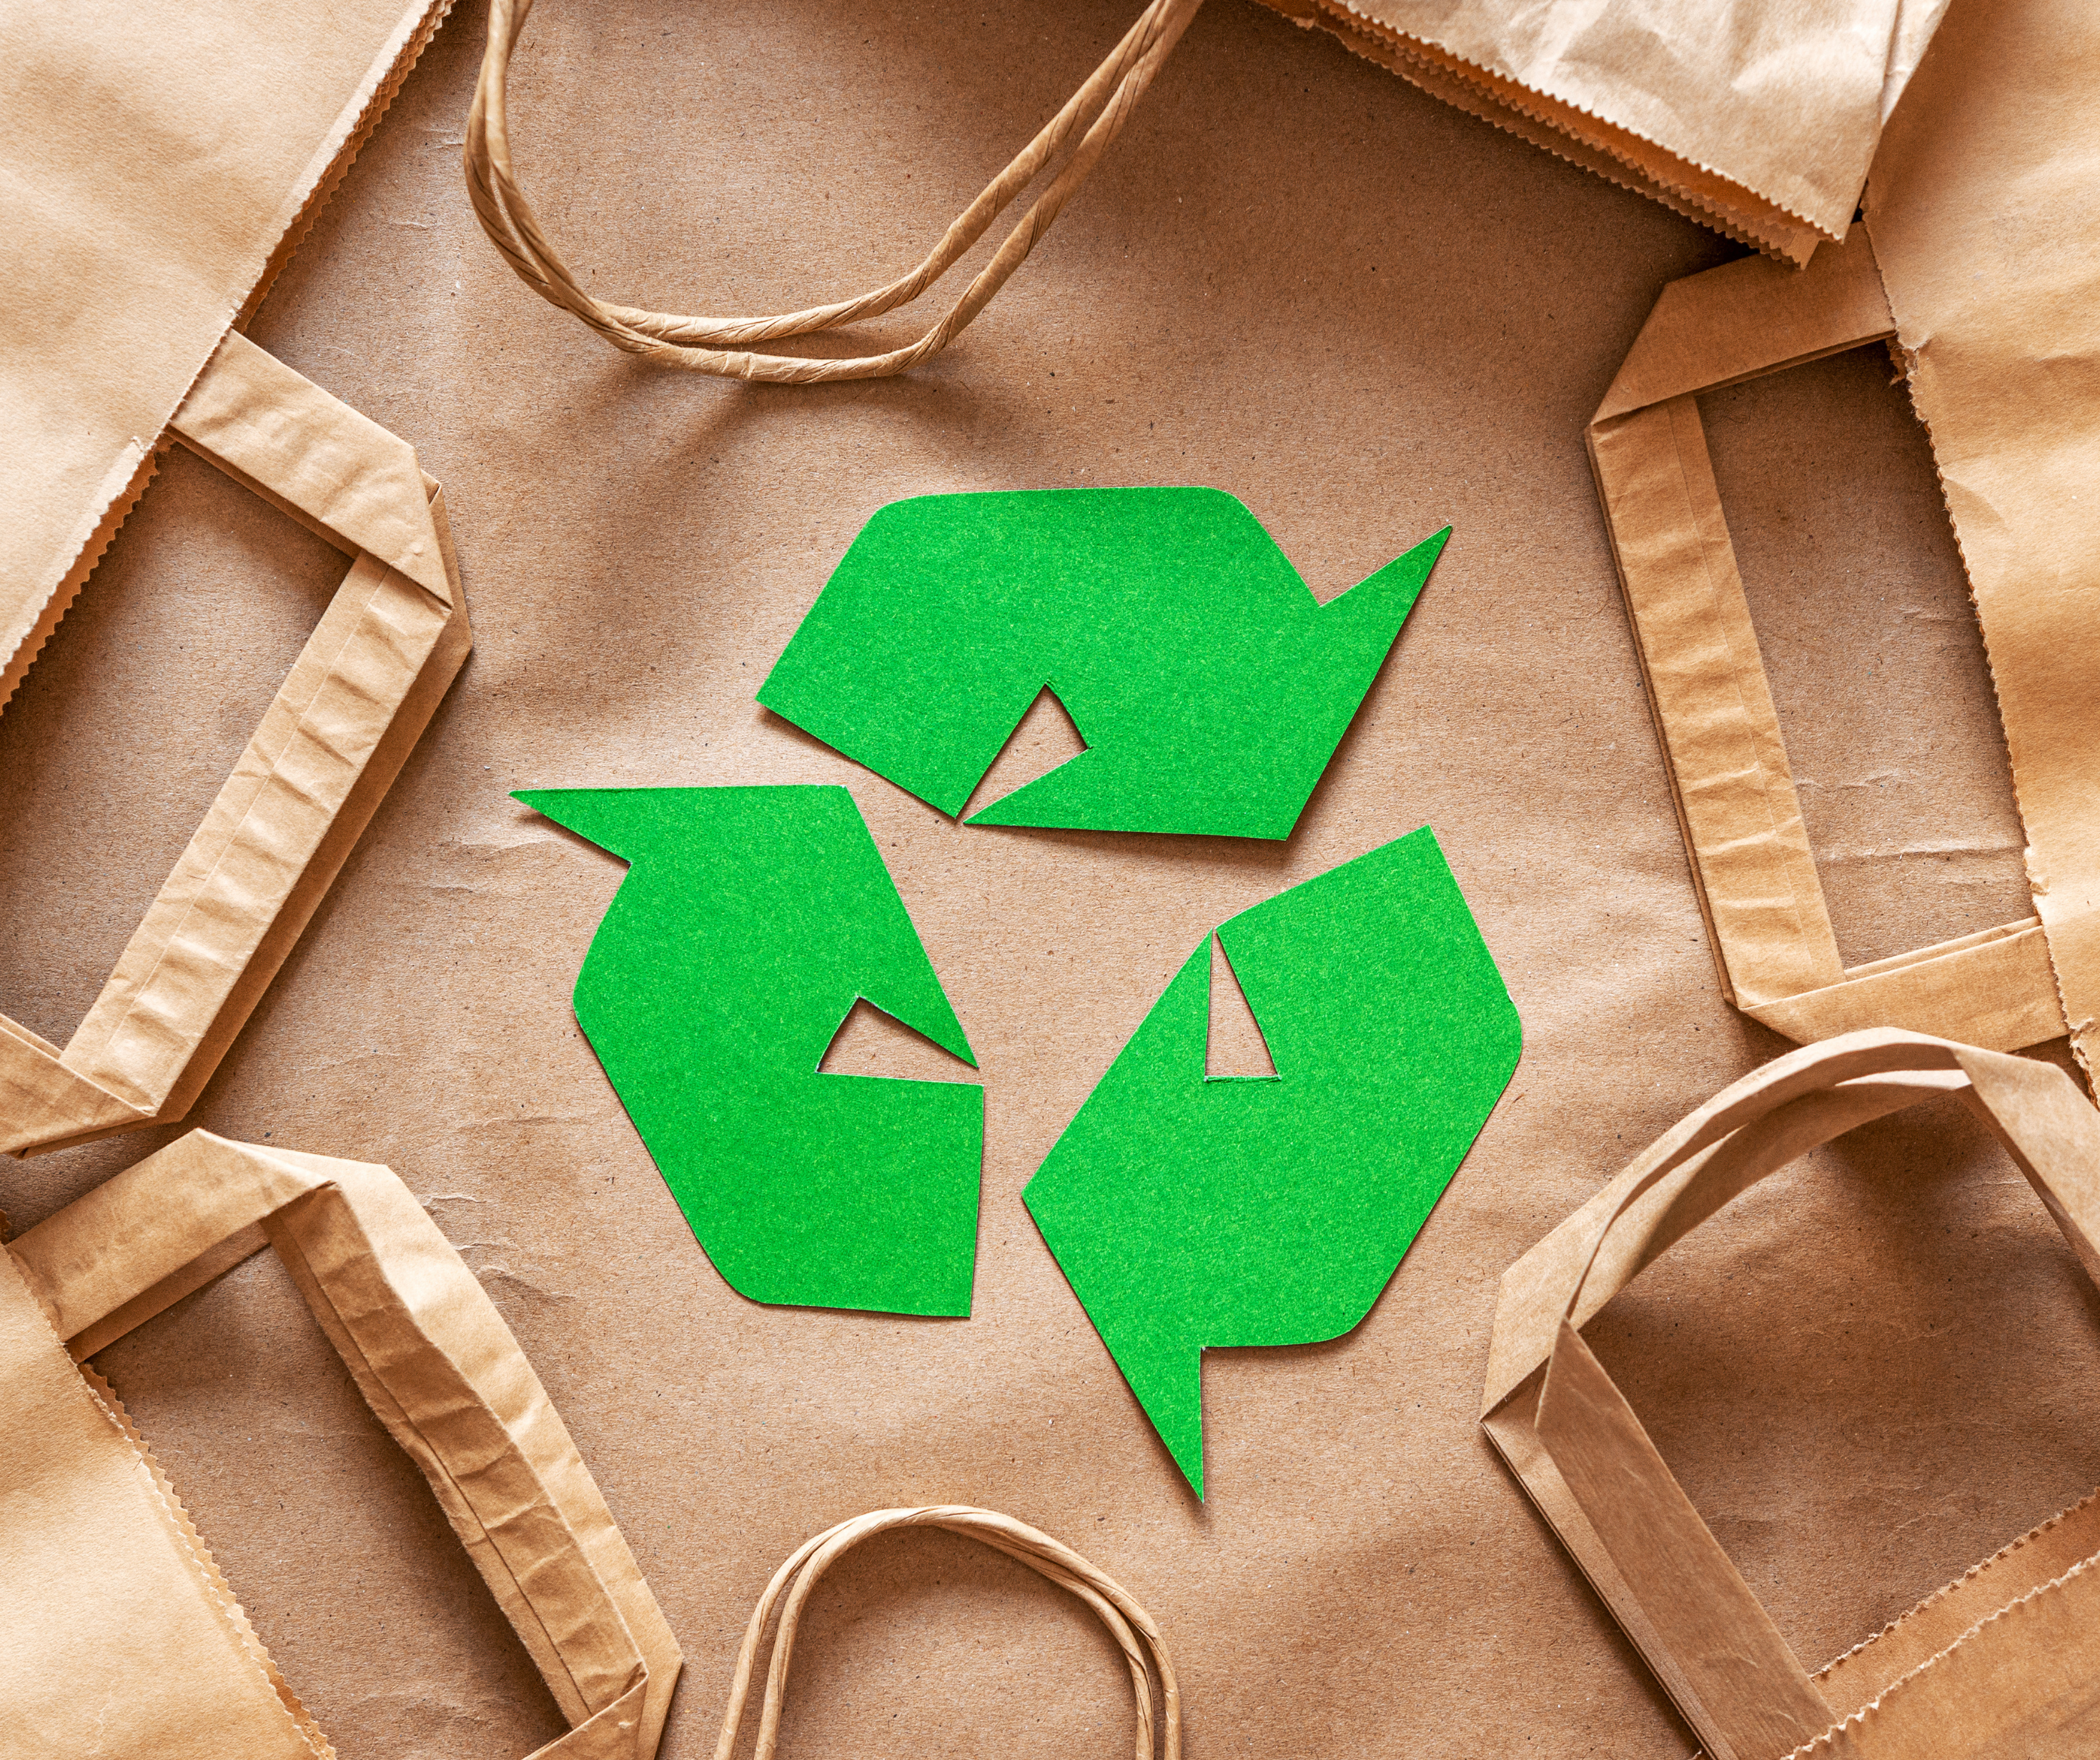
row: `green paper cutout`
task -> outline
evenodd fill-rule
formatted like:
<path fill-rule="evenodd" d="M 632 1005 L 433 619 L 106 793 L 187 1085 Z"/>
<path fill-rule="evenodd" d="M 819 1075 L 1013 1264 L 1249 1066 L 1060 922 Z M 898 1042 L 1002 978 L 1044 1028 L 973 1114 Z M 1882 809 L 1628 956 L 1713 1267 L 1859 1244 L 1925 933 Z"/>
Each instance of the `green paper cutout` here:
<path fill-rule="evenodd" d="M 918 497 L 881 508 L 859 533 L 757 693 L 758 702 L 952 817 L 963 807 L 1046 684 L 1072 719 L 1088 750 L 972 816 L 970 824 L 1287 838 L 1449 535 L 1449 527 L 1322 607 L 1251 511 L 1219 490 L 1178 486 L 991 492 Z"/>
<path fill-rule="evenodd" d="M 984 1117 L 982 1086 L 818 1071 L 830 1041 L 861 997 L 974 1067 L 975 1058 L 863 819 L 842 786 L 787 786 L 525 790 L 514 797 L 632 865 L 593 937 L 573 992 L 576 1016 L 634 1125 L 713 1265 L 734 1289 L 757 1302 L 926 1315 L 968 1315 L 974 1265 Z"/>
<path fill-rule="evenodd" d="M 1274 1077 L 1205 1077 L 1211 975 L 1210 937 L 1191 955 L 1057 1142 L 1023 1195 L 1039 1230 L 1140 1403 L 1199 1498 L 1203 1491 L 1200 1352 L 1208 1347 L 1310 1344 L 1341 1336 L 1365 1317 L 1485 1124 L 1517 1065 L 1522 1030 L 1514 1006 L 1432 834 L 1426 826 L 1242 913 L 1216 931 L 1279 1072 Z"/>

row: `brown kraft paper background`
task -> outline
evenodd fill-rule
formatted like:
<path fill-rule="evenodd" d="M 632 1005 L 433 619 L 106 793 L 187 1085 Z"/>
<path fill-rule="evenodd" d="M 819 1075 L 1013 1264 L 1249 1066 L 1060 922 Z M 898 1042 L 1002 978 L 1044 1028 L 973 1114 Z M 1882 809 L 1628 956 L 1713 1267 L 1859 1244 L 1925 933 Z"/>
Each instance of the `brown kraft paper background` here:
<path fill-rule="evenodd" d="M 445 487 L 479 646 L 336 886 L 187 1121 L 233 1137 L 394 1166 L 477 1269 L 560 1408 L 688 1657 L 664 1753 L 705 1753 L 749 1604 L 792 1547 L 836 1520 L 885 1504 L 967 1502 L 1007 1511 L 1085 1551 L 1159 1619 L 1182 1675 L 1191 1755 L 1688 1753 L 1692 1741 L 1473 1424 L 1500 1274 L 1661 1129 L 1785 1045 L 1718 994 L 1581 439 L 1662 284 L 1726 260 L 1736 246 L 1464 115 L 1243 0 L 1212 0 L 1057 231 L 955 348 L 909 379 L 799 390 L 695 382 L 632 363 L 520 287 L 473 223 L 457 164 L 484 16 L 468 5 L 438 35 L 249 330 L 261 346 L 412 443 Z M 1434 827 L 1524 1017 L 1527 1052 L 1507 1096 L 1370 1318 L 1333 1345 L 1214 1355 L 1206 1379 L 1210 1503 L 1191 1501 L 1020 1206 L 1020 1188 L 1200 935 L 1232 913 L 1425 822 Z M 1455 537 L 1287 846 L 960 829 L 757 710 L 751 694 L 855 530 L 884 502 L 929 491 L 1122 482 L 1210 482 L 1243 497 L 1325 598 L 1449 521 Z M 1945 1102 L 1865 1127 L 1745 1197 L 1626 1293 L 1586 1335 L 1798 1655 L 1830 1656 L 2100 1481 L 2093 1421 L 2100 1302 L 2008 1159 Z M 568 992 L 620 867 L 507 799 L 518 786 L 795 781 L 851 785 L 984 1066 L 988 1113 L 975 1317 L 961 1323 L 753 1307 L 708 1268 L 573 1023 Z M 779 310 L 856 289 L 910 262 L 1127 26 L 1129 5 L 707 8 L 542 3 L 513 66 L 515 150 L 553 235 L 612 297 L 708 310 Z M 1702 398 L 1715 468 L 1842 955 L 1855 965 L 2026 915 L 2018 825 L 1977 633 L 1925 441 L 1877 347 Z M 415 1472 L 377 1424 L 275 1259 L 264 1255 L 99 1356 L 290 1683 L 346 1758 L 521 1754 L 561 1720 Z M 205 464 L 174 451 L 0 721 L 0 1008 L 58 1041 L 83 1014 L 341 575 L 336 553 Z M 1128 1694 L 1108 1643 L 1057 1591 L 956 1538 L 922 1534 L 875 1542 L 827 1582 L 798 1657 L 784 1751 L 862 1756 L 1114 1753 L 1128 1740 Z M 6 1168 L 0 1202 L 24 1228 L 179 1133 L 170 1126 Z"/>

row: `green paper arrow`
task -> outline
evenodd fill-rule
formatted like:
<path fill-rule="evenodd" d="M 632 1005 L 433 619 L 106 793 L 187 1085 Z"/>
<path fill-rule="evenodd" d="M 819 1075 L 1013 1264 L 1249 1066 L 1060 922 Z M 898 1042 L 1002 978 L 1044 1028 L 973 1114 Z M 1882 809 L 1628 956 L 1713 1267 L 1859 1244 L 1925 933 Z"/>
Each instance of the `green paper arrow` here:
<path fill-rule="evenodd" d="M 761 704 L 947 814 L 956 816 L 1046 684 L 1071 717 L 1088 750 L 972 816 L 971 824 L 1288 838 L 1449 535 L 1447 528 L 1323 607 L 1246 506 L 1219 491 L 1180 486 L 952 494 L 905 500 L 880 509 L 855 539 L 757 694 Z"/>
<path fill-rule="evenodd" d="M 1317 1343 L 1347 1333 L 1370 1312 L 1514 1073 L 1522 1044 L 1519 1017 L 1432 833 L 1425 827 L 1236 916 L 1216 931 L 1278 1072 L 1274 1077 L 1206 1078 L 1211 967 L 1209 938 L 1192 954 L 1054 1146 L 1023 1195 L 1043 1235 L 1145 1411 L 1200 1498 L 1203 1485 L 1200 1353 L 1206 1348 Z"/>
<path fill-rule="evenodd" d="M 855 1001 L 862 997 L 975 1067 L 972 1052 L 855 803 L 841 786 L 797 786 L 527 790 L 514 797 L 632 865 L 593 939 L 573 992 L 576 1016 L 636 1128 L 710 1260 L 732 1287 L 755 1301 L 927 1315 L 967 1315 L 971 1300 L 983 1133 L 983 1089 L 975 1085 L 818 1072 L 820 1061 Z"/>

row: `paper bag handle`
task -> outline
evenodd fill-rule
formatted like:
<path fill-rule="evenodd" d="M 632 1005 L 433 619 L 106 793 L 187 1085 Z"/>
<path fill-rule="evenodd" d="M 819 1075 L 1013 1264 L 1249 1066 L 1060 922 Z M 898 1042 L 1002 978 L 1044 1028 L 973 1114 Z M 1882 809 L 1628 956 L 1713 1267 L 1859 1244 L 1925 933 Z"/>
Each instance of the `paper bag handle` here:
<path fill-rule="evenodd" d="M 1662 1251 L 1755 1181 L 1855 1124 L 1943 1092 L 1959 1092 L 2005 1145 L 2089 1271 L 2100 1282 L 2100 1117 L 2063 1073 L 2049 1064 L 1885 1029 L 1851 1034 L 1782 1058 L 1729 1089 L 1667 1134 L 1505 1277 L 1491 1359 L 1486 1428 L 1716 1760 L 1769 1760 L 1810 1741 L 1837 1719 L 1693 1507 L 1622 1396 L 1582 1340 L 1577 1327 Z"/>
<path fill-rule="evenodd" d="M 1050 1535 L 1001 1513 L 965 1505 L 880 1510 L 836 1524 L 806 1542 L 780 1566 L 761 1595 L 748 1622 L 715 1748 L 714 1760 L 731 1760 L 738 1747 L 755 1666 L 770 1622 L 777 1617 L 752 1760 L 773 1760 L 798 1626 L 810 1596 L 823 1574 L 847 1551 L 880 1533 L 914 1527 L 933 1527 L 976 1541 L 1012 1558 L 1081 1601 L 1101 1622 L 1122 1654 L 1131 1679 L 1136 1717 L 1135 1760 L 1180 1760 L 1180 1702 L 1178 1683 L 1162 1635 L 1145 1608 L 1098 1567 Z M 1155 1714 L 1150 1680 L 1155 1675 L 1159 1682 L 1161 1705 Z"/>
<path fill-rule="evenodd" d="M 521 279 L 543 298 L 568 310 L 617 347 L 670 365 L 714 376 L 787 383 L 818 383 L 895 375 L 938 352 L 978 314 L 1025 260 L 1114 139 L 1200 6 L 1202 0 L 1154 0 L 1087 81 L 948 229 L 938 246 L 909 273 L 858 297 L 782 315 L 728 318 L 679 315 L 607 304 L 595 298 L 576 279 L 544 233 L 514 171 L 507 131 L 507 68 L 533 0 L 492 0 L 484 57 L 469 119 L 464 160 L 470 199 L 485 232 Z M 913 344 L 877 354 L 828 360 L 747 352 L 748 344 L 825 332 L 889 311 L 917 298 L 968 251 L 1083 125 L 1088 125 L 1069 160 L 949 311 Z"/>
<path fill-rule="evenodd" d="M 682 1657 L 633 1558 L 543 1387 L 479 1283 L 397 1177 L 386 1168 L 232 1142 L 197 1130 L 120 1174 L 13 1242 L 8 1250 L 77 1360 L 91 1354 L 267 1242 L 275 1247 L 373 1410 L 419 1467 L 573 1728 L 537 1752 L 537 1760 L 648 1760 L 656 1748 Z"/>
<path fill-rule="evenodd" d="M 441 495 L 407 442 L 342 403 L 239 334 L 228 332 L 170 421 L 168 434 L 353 557 L 351 570 L 86 1018 L 63 1049 L 0 1015 L 0 1153 L 36 1154 L 185 1115 L 316 909 L 463 661 L 471 641 Z"/>
<path fill-rule="evenodd" d="M 1862 1025 L 1900 1025 L 2003 1050 L 2040 1043 L 2068 1031 L 2045 931 L 2036 916 L 1851 969 L 1841 959 L 1700 416 L 1699 394 L 1893 335 L 1896 329 L 1869 237 L 1859 227 L 1798 273 L 1762 259 L 1743 259 L 1666 285 L 1586 430 L 1586 442 L 1639 662 L 1722 989 L 1730 1002 L 1798 1044 L 1822 1041 Z"/>

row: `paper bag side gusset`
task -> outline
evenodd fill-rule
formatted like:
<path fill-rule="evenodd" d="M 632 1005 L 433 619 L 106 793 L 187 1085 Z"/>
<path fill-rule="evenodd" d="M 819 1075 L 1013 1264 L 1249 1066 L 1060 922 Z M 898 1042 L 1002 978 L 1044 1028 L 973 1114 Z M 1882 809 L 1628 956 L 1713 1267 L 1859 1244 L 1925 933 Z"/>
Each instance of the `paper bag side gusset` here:
<path fill-rule="evenodd" d="M 81 1027 L 62 1052 L 10 1022 L 0 1033 L 0 1148 L 22 1154 L 182 1115 L 291 947 L 456 673 L 471 641 L 441 504 L 404 442 L 335 400 L 235 332 L 227 337 L 171 425 L 186 444 L 302 519 L 355 559 L 347 577 Z"/>
<path fill-rule="evenodd" d="M 422 1472 L 574 1728 L 542 1754 L 646 1760 L 655 1751 L 682 1658 L 632 1556 L 545 1393 L 479 1284 L 395 1175 L 377 1167 L 239 1145 L 193 1132 L 20 1237 L 0 1266 L 0 1387 L 25 1422 L 0 1426 L 0 1480 L 17 1520 L 7 1563 L 10 1605 L 35 1608 L 51 1643 L 19 1643 L 0 1657 L 11 1718 L 0 1753 L 80 1751 L 85 1716 L 118 1752 L 179 1752 L 206 1760 L 330 1752 L 267 1657 L 180 1506 L 112 1397 L 104 1405 L 67 1353 L 120 1335 L 112 1315 L 136 1324 L 194 1285 L 184 1269 L 267 1231 L 374 1410 Z"/>
<path fill-rule="evenodd" d="M 451 0 L 346 0 L 321 32 L 292 0 L 258 7 L 210 0 L 175 14 L 145 13 L 84 45 L 77 23 L 60 9 L 16 7 L 0 24 L 0 46 L 18 95 L 51 106 L 52 126 L 19 113 L 0 157 L 23 210 L 10 231 L 8 329 L 15 337 L 0 432 L 5 539 L 0 539 L 0 709 L 11 694 L 149 480 L 165 429 L 231 324 L 247 319 L 435 29 Z M 267 79 L 273 102 L 258 111 L 253 94 Z M 165 151 L 189 136 L 208 151 Z"/>
<path fill-rule="evenodd" d="M 1697 412 L 1696 394 L 1890 336 L 1895 329 L 1871 241 L 1860 231 L 1797 275 L 1753 259 L 1667 286 L 1589 427 L 1586 441 L 1701 907 L 1729 1001 L 1798 1042 L 1882 1023 L 1904 1026 L 2004 1050 L 2042 1041 L 2066 1031 L 2042 918 L 2023 919 L 1847 971 L 1840 961 Z"/>
<path fill-rule="evenodd" d="M 1856 18 L 1795 6 L 1771 9 L 1745 29 L 1718 30 L 1705 8 L 1646 7 L 1635 22 L 1611 7 L 1593 10 L 1572 36 L 1562 15 L 1545 8 L 1519 12 L 1476 0 L 1385 0 L 1363 7 L 1343 0 L 1268 0 L 1302 24 L 1317 24 L 1438 96 L 1721 231 L 1798 265 L 1821 240 L 1840 240 L 1850 222 L 1879 133 L 1943 12 L 1945 1 L 1860 9 Z"/>
<path fill-rule="evenodd" d="M 2029 873 L 2074 1047 L 2089 1072 L 2100 1048 L 2100 235 L 2092 225 L 2091 144 L 2100 123 L 2100 19 L 2076 0 L 2039 0 L 2021 7 L 1957 10 L 1894 117 L 1868 187 L 1866 226 L 1882 266 L 1917 408 L 1928 430 L 1990 661 L 2027 846 Z"/>
<path fill-rule="evenodd" d="M 2100 1269 L 2100 1118 L 2062 1073 L 2047 1065 L 1898 1032 L 1864 1032 L 1789 1054 L 1740 1080 L 1665 1135 L 1505 1275 L 1495 1325 L 1482 1420 L 1492 1440 L 1714 1755 L 1843 1754 L 1891 1760 L 2011 1753 L 2038 1728 L 2091 1739 L 2100 1672 L 2100 1627 L 2091 1617 L 2100 1586 L 2100 1498 L 2088 1500 L 1996 1555 L 1812 1678 L 1804 1676 L 1576 1330 L 1661 1253 L 1752 1184 L 1855 1124 L 1942 1093 L 1959 1092 L 2011 1151 L 2090 1274 Z M 1687 1533 L 1667 1547 L 1665 1505 Z"/>

